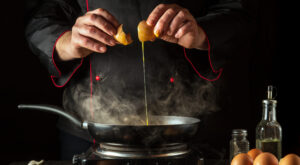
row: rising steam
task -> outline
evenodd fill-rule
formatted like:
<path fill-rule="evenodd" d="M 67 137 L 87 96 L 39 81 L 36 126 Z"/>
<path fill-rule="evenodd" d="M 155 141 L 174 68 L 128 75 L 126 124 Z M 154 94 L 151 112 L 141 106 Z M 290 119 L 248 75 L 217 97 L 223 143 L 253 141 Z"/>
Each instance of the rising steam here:
<path fill-rule="evenodd" d="M 94 82 L 93 87 L 93 96 L 91 101 L 89 86 L 89 82 L 82 82 L 67 88 L 64 94 L 64 108 L 70 111 L 75 111 L 79 118 L 82 120 L 92 121 L 105 124 L 125 124 L 132 125 L 145 124 L 145 109 L 143 93 L 143 89 L 138 89 L 134 92 L 129 92 L 125 83 L 119 82 L 116 88 L 109 88 L 105 85 L 106 81 L 100 83 Z M 193 83 L 187 84 L 177 75 L 174 83 L 169 83 L 165 86 L 161 86 L 150 82 L 146 82 L 149 84 L 148 107 L 150 115 L 165 115 L 188 116 L 192 116 L 196 117 L 205 114 L 217 111 L 219 109 L 216 105 L 216 88 L 213 83 L 198 78 Z"/>

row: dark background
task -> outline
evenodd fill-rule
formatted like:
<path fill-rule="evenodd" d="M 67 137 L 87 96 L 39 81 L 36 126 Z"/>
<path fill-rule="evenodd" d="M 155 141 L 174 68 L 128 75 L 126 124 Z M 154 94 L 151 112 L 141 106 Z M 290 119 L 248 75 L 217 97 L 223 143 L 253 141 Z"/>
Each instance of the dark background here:
<path fill-rule="evenodd" d="M 19 103 L 41 103 L 61 105 L 61 94 L 63 89 L 54 87 L 46 70 L 41 65 L 38 59 L 32 54 L 27 45 L 24 35 L 24 26 L 30 15 L 29 14 L 38 1 L 28 0 L 18 4 L 5 4 L 1 19 L 3 21 L 1 25 L 2 40 L 1 49 L 1 82 L 0 89 L 1 99 L 0 148 L 1 161 L 7 163 L 13 161 L 29 160 L 36 159 L 55 160 L 59 159 L 59 151 L 58 130 L 56 126 L 57 117 L 46 113 L 29 111 L 23 112 L 16 108 Z M 245 120 L 251 121 L 247 127 L 249 134 L 248 138 L 253 149 L 255 143 L 254 130 L 256 126 L 252 123 L 258 123 L 261 117 L 261 100 L 265 98 L 266 85 L 272 84 L 276 86 L 278 90 L 278 108 L 277 118 L 283 129 L 283 155 L 292 152 L 300 154 L 300 147 L 299 120 L 297 115 L 295 114 L 298 107 L 296 97 L 290 97 L 288 92 L 296 88 L 292 83 L 287 86 L 279 82 L 281 78 L 286 82 L 292 81 L 294 76 L 286 78 L 286 74 L 280 74 L 282 63 L 281 59 L 287 57 L 291 52 L 283 50 L 281 34 L 281 18 L 280 5 L 279 1 L 267 0 L 259 1 L 258 36 L 257 47 L 252 49 L 257 53 L 253 54 L 260 60 L 252 61 L 253 65 L 249 70 L 252 80 L 246 90 L 252 90 L 254 95 L 250 97 L 253 104 L 253 115 L 249 116 L 245 116 Z M 228 137 L 225 138 L 230 139 L 230 130 L 228 130 Z M 289 74 L 293 70 L 289 68 L 288 70 Z M 229 144 L 224 144 L 225 149 Z M 290 67 L 295 63 L 290 63 Z"/>

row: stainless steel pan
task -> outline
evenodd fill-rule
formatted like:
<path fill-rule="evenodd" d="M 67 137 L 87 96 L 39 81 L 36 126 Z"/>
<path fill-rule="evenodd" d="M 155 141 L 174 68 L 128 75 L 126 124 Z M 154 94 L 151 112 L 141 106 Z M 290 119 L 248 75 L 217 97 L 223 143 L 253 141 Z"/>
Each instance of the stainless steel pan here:
<path fill-rule="evenodd" d="M 173 116 L 150 116 L 149 121 L 150 125 L 132 125 L 120 124 L 116 125 L 112 124 L 104 124 L 85 121 L 82 122 L 77 119 L 71 115 L 67 113 L 61 108 L 55 106 L 49 105 L 25 105 L 23 104 L 18 106 L 19 109 L 25 109 L 40 110 L 49 112 L 57 114 L 66 118 L 76 125 L 84 129 L 87 129 L 91 136 L 99 143 L 116 143 L 136 145 L 158 145 L 168 143 L 178 143 L 187 142 L 196 134 L 198 126 L 200 120 L 196 118 L 189 117 Z"/>

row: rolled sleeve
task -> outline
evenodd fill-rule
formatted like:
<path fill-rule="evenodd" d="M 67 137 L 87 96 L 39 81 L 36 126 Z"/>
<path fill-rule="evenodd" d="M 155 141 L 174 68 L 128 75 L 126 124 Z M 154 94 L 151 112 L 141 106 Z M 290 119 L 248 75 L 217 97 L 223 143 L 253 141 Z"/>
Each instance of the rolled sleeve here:
<path fill-rule="evenodd" d="M 81 13 L 79 6 L 75 2 L 77 1 L 65 0 L 54 0 L 43 4 L 33 15 L 27 25 L 25 33 L 29 46 L 34 54 L 38 57 L 43 65 L 48 71 L 50 75 L 55 86 L 60 87 L 64 86 L 77 69 L 78 69 L 82 62 L 82 59 L 58 64 L 55 56 L 57 55 L 55 49 L 55 45 L 60 36 L 61 36 L 67 31 L 71 29 L 76 19 Z"/>

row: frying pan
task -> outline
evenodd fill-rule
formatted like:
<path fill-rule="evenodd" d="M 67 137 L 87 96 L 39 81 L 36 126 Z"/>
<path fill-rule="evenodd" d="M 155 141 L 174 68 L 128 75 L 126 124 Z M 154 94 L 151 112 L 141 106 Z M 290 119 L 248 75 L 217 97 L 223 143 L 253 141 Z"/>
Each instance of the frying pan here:
<path fill-rule="evenodd" d="M 156 123 L 152 125 L 141 125 L 111 124 L 104 124 L 86 121 L 81 122 L 77 119 L 71 115 L 65 112 L 62 108 L 51 105 L 35 105 L 31 104 L 26 105 L 22 104 L 17 106 L 20 109 L 28 109 L 46 111 L 52 113 L 57 114 L 66 118 L 76 125 L 84 129 L 88 130 L 89 134 L 99 143 L 118 143 L 123 144 L 151 146 L 155 145 L 159 145 L 169 143 L 186 143 L 196 134 L 200 120 L 196 118 L 189 117 L 173 116 L 149 116 L 149 123 Z"/>

